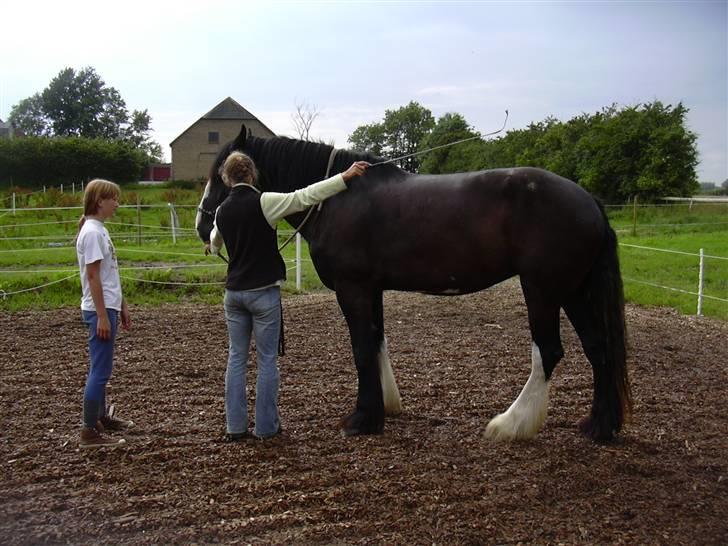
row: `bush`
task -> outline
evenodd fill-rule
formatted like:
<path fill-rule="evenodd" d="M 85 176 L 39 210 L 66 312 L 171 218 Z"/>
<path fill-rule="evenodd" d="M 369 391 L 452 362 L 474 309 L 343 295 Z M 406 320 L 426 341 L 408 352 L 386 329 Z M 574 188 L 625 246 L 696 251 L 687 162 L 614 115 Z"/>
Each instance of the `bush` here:
<path fill-rule="evenodd" d="M 61 184 L 78 183 L 96 178 L 105 178 L 121 184 L 137 181 L 146 162 L 145 155 L 124 142 L 74 137 L 58 138 L 28 137 L 14 139 L 0 140 L 0 187 L 21 184 L 28 187 L 37 189 L 44 185 L 53 186 Z"/>
<path fill-rule="evenodd" d="M 173 180 L 175 181 L 170 181 L 165 184 L 165 187 L 172 189 L 176 188 L 180 189 L 187 190 L 201 191 L 206 183 L 206 181 L 199 181 L 177 180 Z"/>

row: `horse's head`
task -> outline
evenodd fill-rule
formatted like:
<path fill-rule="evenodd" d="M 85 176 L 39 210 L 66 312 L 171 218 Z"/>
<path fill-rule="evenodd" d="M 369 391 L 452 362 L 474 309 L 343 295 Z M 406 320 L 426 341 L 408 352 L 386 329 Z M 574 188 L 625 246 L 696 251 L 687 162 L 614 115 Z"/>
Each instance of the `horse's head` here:
<path fill-rule="evenodd" d="M 234 140 L 224 145 L 211 166 L 206 186 L 198 208 L 196 219 L 196 229 L 203 242 L 209 242 L 216 210 L 228 195 L 231 190 L 224 184 L 221 173 L 222 167 L 226 158 L 235 150 L 243 150 L 249 134 L 246 128 L 243 124 L 240 132 Z"/>

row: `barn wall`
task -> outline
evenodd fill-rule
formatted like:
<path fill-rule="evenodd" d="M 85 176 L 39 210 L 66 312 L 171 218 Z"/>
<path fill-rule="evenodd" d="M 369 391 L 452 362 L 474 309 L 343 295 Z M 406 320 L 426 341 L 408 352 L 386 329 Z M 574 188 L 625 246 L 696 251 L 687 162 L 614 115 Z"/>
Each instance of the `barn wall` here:
<path fill-rule="evenodd" d="M 237 136 L 243 123 L 251 130 L 253 135 L 261 137 L 270 137 L 275 135 L 257 120 L 236 120 L 200 119 L 179 137 L 175 141 L 171 147 L 172 153 L 172 177 L 176 180 L 203 180 L 207 178 L 212 163 L 222 147 Z M 216 145 L 208 143 L 208 134 L 212 131 L 217 131 L 219 135 L 219 141 Z"/>

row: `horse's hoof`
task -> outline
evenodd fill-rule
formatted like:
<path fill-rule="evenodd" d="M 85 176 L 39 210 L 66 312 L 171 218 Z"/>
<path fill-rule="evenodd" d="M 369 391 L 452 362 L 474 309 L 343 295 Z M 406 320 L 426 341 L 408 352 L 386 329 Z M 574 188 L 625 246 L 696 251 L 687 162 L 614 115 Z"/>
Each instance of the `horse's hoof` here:
<path fill-rule="evenodd" d="M 356 411 L 340 420 L 339 426 L 344 436 L 370 435 L 377 434 L 382 434 L 384 426 L 383 418 L 377 419 L 366 414 L 360 411 Z"/>
<path fill-rule="evenodd" d="M 607 429 L 603 429 L 595 424 L 595 422 L 591 416 L 586 416 L 578 421 L 577 426 L 581 434 L 593 441 L 599 443 L 611 442 L 614 438 L 613 432 Z"/>

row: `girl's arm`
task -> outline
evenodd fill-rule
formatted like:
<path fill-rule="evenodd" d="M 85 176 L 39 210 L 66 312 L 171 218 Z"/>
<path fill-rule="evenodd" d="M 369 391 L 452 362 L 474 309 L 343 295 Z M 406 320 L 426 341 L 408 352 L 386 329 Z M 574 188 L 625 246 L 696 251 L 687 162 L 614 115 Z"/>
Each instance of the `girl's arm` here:
<path fill-rule="evenodd" d="M 111 327 L 104 301 L 102 283 L 101 285 L 100 269 L 101 259 L 86 265 L 86 273 L 89 284 L 91 296 L 96 310 L 97 318 L 97 326 L 96 333 L 99 338 L 103 340 L 109 340 L 111 333 Z"/>
<path fill-rule="evenodd" d="M 131 326 L 131 319 L 128 307 L 126 301 L 122 299 L 121 316 L 121 325 L 125 330 L 129 330 Z"/>

